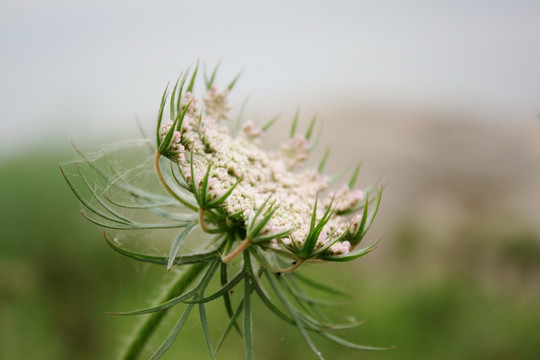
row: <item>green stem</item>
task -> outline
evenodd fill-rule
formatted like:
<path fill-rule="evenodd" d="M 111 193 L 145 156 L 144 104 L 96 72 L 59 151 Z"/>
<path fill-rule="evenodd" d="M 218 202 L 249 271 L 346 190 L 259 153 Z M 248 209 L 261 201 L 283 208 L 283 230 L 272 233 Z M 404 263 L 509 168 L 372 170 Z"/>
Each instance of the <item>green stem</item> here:
<path fill-rule="evenodd" d="M 240 254 L 251 245 L 251 240 L 248 236 L 238 247 L 229 254 L 226 257 L 222 258 L 223 263 L 227 263 L 233 260 L 236 256 Z"/>
<path fill-rule="evenodd" d="M 142 322 L 130 341 L 128 346 L 121 358 L 123 360 L 135 360 L 140 356 L 144 347 L 147 343 L 149 339 L 165 316 L 168 310 L 164 310 L 150 314 Z M 163 303 L 184 292 L 187 288 L 198 276 L 207 264 L 205 263 L 199 263 L 191 266 L 186 270 L 179 273 L 177 278 L 173 280 L 169 286 L 165 290 L 161 298 L 159 299 L 158 304 Z"/>
<path fill-rule="evenodd" d="M 183 199 L 175 193 L 175 191 L 171 189 L 162 174 L 159 160 L 162 155 L 158 152 L 157 152 L 154 159 L 154 162 L 156 173 L 162 185 L 168 193 L 185 206 L 195 211 L 198 211 L 199 209 L 185 200 Z"/>

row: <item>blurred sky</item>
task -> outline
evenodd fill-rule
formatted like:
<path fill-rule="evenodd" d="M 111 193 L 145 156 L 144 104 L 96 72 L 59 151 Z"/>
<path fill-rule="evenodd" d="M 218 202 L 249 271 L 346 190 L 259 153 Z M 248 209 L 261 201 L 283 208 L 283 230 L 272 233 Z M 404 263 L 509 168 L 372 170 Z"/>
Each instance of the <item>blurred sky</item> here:
<path fill-rule="evenodd" d="M 132 124 L 136 115 L 143 121 L 153 120 L 164 86 L 198 58 L 213 64 L 223 55 L 223 84 L 245 67 L 245 72 L 237 89 L 240 98 L 253 92 L 255 105 L 278 111 L 294 107 L 333 102 L 373 101 L 478 110 L 511 121 L 533 121 L 540 110 L 540 1 L 264 1 L 120 1 L 0 0 L 0 150 L 4 158 L 27 144 L 39 144 L 47 139 L 68 145 L 70 139 L 99 136 Z"/>

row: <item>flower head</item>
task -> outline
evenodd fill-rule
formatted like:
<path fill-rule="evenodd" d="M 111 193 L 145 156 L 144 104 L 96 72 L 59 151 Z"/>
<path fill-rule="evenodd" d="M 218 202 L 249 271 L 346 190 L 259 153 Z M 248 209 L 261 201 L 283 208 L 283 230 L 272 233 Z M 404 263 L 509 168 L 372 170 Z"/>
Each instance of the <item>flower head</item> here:
<path fill-rule="evenodd" d="M 168 270 L 174 266 L 198 263 L 204 275 L 194 290 L 169 298 L 161 305 L 127 314 L 141 314 L 164 310 L 179 303 L 200 304 L 222 297 L 233 325 L 240 311 L 244 312 L 244 336 L 249 357 L 252 342 L 250 330 L 251 312 L 249 305 L 250 297 L 254 291 L 271 310 L 281 318 L 300 329 L 312 349 L 316 350 L 305 330 L 310 330 L 342 345 L 358 348 L 373 349 L 350 343 L 327 333 L 329 326 L 326 320 L 317 320 L 293 306 L 287 299 L 292 296 L 301 304 L 306 301 L 297 294 L 303 290 L 291 291 L 289 281 L 293 281 L 302 264 L 310 262 L 354 260 L 370 252 L 377 243 L 361 248 L 357 248 L 370 226 L 378 210 L 382 189 L 368 190 L 354 189 L 359 166 L 354 172 L 348 184 L 335 188 L 323 171 L 328 151 L 317 169 L 302 166 L 316 142 L 312 139 L 315 117 L 304 135 L 296 134 L 298 113 L 293 122 L 290 137 L 275 151 L 263 149 L 260 138 L 274 121 L 260 127 L 251 121 L 242 124 L 238 135 L 231 134 L 227 120 L 230 116 L 229 95 L 237 79 L 220 92 L 214 83 L 216 69 L 206 80 L 206 93 L 202 95 L 203 103 L 193 93 L 198 66 L 190 76 L 186 72 L 174 86 L 170 99 L 170 121 L 162 121 L 168 94 L 167 89 L 162 98 L 156 130 L 155 173 L 166 194 L 131 183 L 117 172 L 101 168 L 86 158 L 87 166 L 108 183 L 101 194 L 97 193 L 98 187 L 90 185 L 77 165 L 78 173 L 90 195 L 88 200 L 71 177 L 65 176 L 72 189 L 88 211 L 85 216 L 99 225 L 120 230 L 170 228 L 180 228 L 172 243 L 168 257 L 131 252 L 108 238 L 109 243 L 116 251 L 138 260 L 167 265 Z M 197 228 L 210 235 L 200 239 L 202 250 L 189 254 L 183 253 L 183 243 Z M 229 290 L 244 282 L 244 295 L 238 311 L 233 314 Z M 207 296 L 203 295 L 218 267 L 221 267 L 221 288 Z M 268 295 L 261 281 L 266 276 L 272 290 L 288 312 L 284 314 Z M 229 263 L 241 263 L 239 274 L 228 279 Z M 139 222 L 138 218 L 166 218 L 164 223 Z M 201 309 L 201 325 L 206 326 L 205 312 Z M 169 346 L 163 345 L 155 354 L 162 354 Z M 150 217 L 132 215 L 141 212 L 151 213 Z M 129 216 L 121 212 L 130 208 Z"/>

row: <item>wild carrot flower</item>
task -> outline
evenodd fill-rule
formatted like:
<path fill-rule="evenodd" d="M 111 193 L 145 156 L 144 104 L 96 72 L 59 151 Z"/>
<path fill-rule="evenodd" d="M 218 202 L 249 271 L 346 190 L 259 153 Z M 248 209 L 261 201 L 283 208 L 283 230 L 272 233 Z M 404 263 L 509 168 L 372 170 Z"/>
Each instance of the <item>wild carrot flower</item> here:
<path fill-rule="evenodd" d="M 101 226 L 118 230 L 157 229 L 166 228 L 179 229 L 171 243 L 168 257 L 128 250 L 120 241 L 121 235 L 114 239 L 105 234 L 109 245 L 119 253 L 140 261 L 164 265 L 170 270 L 175 264 L 189 267 L 156 307 L 119 314 L 126 315 L 155 314 L 140 327 L 124 358 L 136 358 L 145 342 L 166 310 L 180 303 L 187 304 L 184 314 L 151 359 L 157 359 L 168 349 L 195 305 L 199 307 L 200 320 L 207 346 L 212 359 L 232 327 L 242 328 L 247 359 L 253 358 L 253 346 L 250 297 L 255 293 L 270 311 L 286 322 L 297 327 L 309 346 L 318 357 L 323 358 L 311 339 L 311 334 L 315 333 L 346 347 L 368 350 L 378 349 L 352 343 L 336 336 L 332 331 L 350 327 L 356 324 L 330 324 L 313 310 L 316 305 L 300 286 L 317 284 L 298 273 L 304 263 L 341 262 L 356 259 L 370 252 L 377 243 L 360 248 L 361 241 L 371 225 L 379 207 L 382 188 L 354 189 L 359 167 L 355 169 L 349 182 L 335 189 L 332 185 L 335 181 L 322 173 L 328 157 L 327 151 L 316 170 L 302 165 L 317 141 L 313 136 L 316 119 L 312 120 L 305 134 L 297 134 L 298 114 L 294 119 L 289 138 L 275 151 L 263 150 L 260 138 L 276 119 L 260 126 L 251 121 L 242 123 L 236 136 L 230 133 L 228 120 L 231 116 L 228 96 L 238 78 L 222 90 L 214 84 L 217 66 L 209 76 L 205 73 L 206 92 L 200 99 L 193 93 L 198 71 L 198 65 L 191 74 L 187 72 L 179 78 L 170 95 L 165 91 L 159 109 L 153 157 L 155 177 L 150 180 L 145 172 L 148 157 L 127 167 L 111 159 L 111 154 L 91 158 L 83 155 L 83 160 L 63 166 L 74 165 L 76 170 L 70 175 L 63 171 L 69 185 L 84 206 L 83 215 Z M 230 320 L 216 348 L 209 335 L 205 303 L 222 298 Z M 243 282 L 243 297 L 235 303 L 229 292 Z M 220 287 L 209 294 L 211 280 L 220 268 Z M 195 251 L 185 252 L 186 242 L 195 238 Z M 170 120 L 162 121 L 168 99 Z M 240 269 L 233 277 L 228 274 L 239 265 Z M 329 289 L 326 284 L 318 284 L 319 289 Z M 187 285 L 193 281 L 196 285 L 188 290 Z M 242 326 L 238 325 L 242 313 Z"/>

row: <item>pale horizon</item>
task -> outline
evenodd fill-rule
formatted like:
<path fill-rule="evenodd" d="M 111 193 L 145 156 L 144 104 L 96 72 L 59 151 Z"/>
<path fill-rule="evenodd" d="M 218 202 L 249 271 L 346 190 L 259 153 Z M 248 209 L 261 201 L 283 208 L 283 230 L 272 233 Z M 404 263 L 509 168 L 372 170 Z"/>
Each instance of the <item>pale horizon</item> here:
<path fill-rule="evenodd" d="M 322 1 L 296 1 L 269 4 L 244 1 L 220 2 L 164 2 L 157 5 L 140 1 L 126 2 L 84 1 L 73 3 L 53 1 L 3 2 L 0 6 L 0 119 L 1 123 L 0 148 L 5 153 L 45 139 L 77 138 L 81 135 L 100 138 L 133 125 L 136 116 L 145 121 L 152 121 L 164 86 L 198 58 L 211 65 L 223 58 L 219 81 L 224 85 L 241 70 L 245 71 L 233 95 L 238 103 L 251 94 L 251 113 L 291 112 L 297 107 L 311 111 L 343 104 L 377 104 L 382 107 L 456 112 L 493 122 L 522 123 L 534 122 L 540 109 L 540 28 L 537 24 L 540 12 L 540 3 L 530 1 L 456 2 L 446 5 L 424 1 L 409 2 L 406 6 L 399 2 L 366 2 L 344 1 L 330 4 Z"/>

